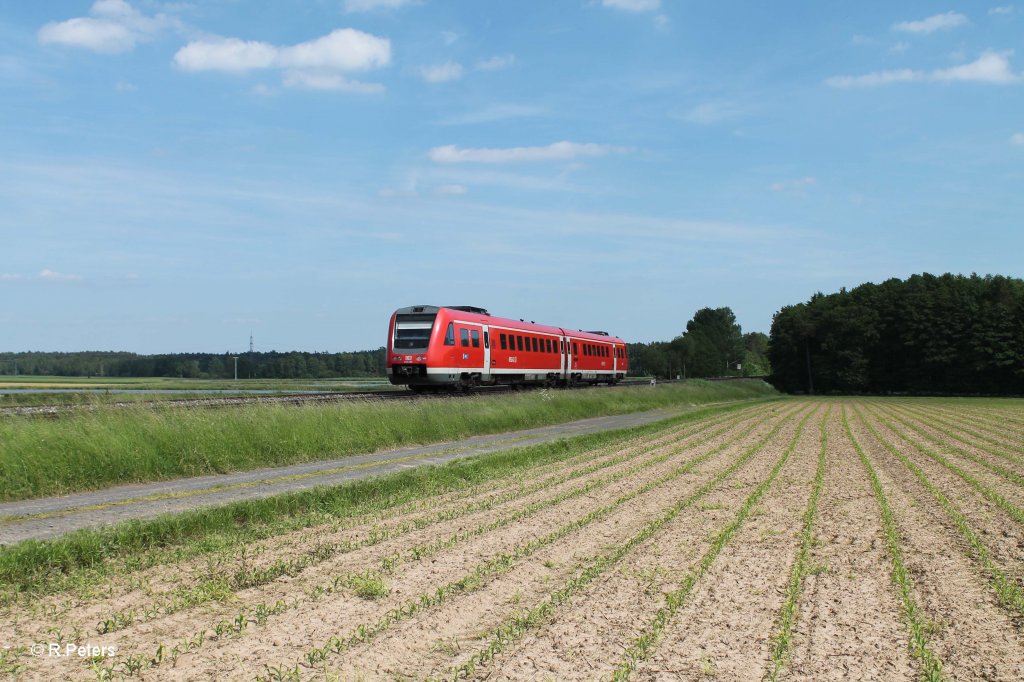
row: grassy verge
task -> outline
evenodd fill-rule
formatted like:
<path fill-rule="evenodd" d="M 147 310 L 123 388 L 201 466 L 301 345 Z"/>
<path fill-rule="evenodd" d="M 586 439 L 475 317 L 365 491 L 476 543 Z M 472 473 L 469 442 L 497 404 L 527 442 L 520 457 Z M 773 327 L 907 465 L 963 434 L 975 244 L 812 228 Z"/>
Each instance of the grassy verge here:
<path fill-rule="evenodd" d="M 602 415 L 619 414 L 657 408 L 766 397 L 775 392 L 761 381 L 716 383 L 693 381 L 675 385 L 610 390 L 533 392 L 521 395 L 484 396 L 458 400 L 372 401 L 331 405 L 252 405 L 219 411 L 148 407 L 96 410 L 55 420 L 0 419 L 0 500 L 15 500 L 101 488 L 120 483 L 145 482 L 282 465 L 496 432 L 540 426 Z"/>
<path fill-rule="evenodd" d="M 647 426 L 593 434 L 546 444 L 463 459 L 439 466 L 417 468 L 333 487 L 326 487 L 162 517 L 147 521 L 134 521 L 95 530 L 83 530 L 49 541 L 25 541 L 0 550 L 0 583 L 7 587 L 4 601 L 20 593 L 60 589 L 75 581 L 88 580 L 87 572 L 103 574 L 112 564 L 131 570 L 232 545 L 248 542 L 323 522 L 325 518 L 342 518 L 372 513 L 395 506 L 513 475 L 536 466 L 568 459 L 595 447 L 620 442 L 716 414 L 746 408 L 750 403 L 736 403 L 702 409 Z"/>

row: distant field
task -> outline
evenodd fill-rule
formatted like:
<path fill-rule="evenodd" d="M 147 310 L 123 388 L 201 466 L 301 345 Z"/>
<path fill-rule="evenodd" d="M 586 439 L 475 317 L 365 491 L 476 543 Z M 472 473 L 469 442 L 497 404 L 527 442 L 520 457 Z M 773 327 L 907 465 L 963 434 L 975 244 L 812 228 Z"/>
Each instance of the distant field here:
<path fill-rule="evenodd" d="M 0 407 L 9 406 L 98 404 L 114 402 L 131 402 L 200 397 L 214 393 L 225 395 L 242 395 L 248 392 L 272 393 L 319 392 L 339 392 L 393 389 L 386 378 L 372 377 L 324 379 L 313 380 L 267 379 L 214 380 L 166 378 L 28 377 L 12 377 L 0 377 Z"/>
<path fill-rule="evenodd" d="M 0 552 L 0 577 L 11 586 L 0 608 L 0 621 L 11 648 L 2 655 L 0 671 L 43 679 L 142 677 L 147 679 L 510 680 L 738 680 L 1024 680 L 1023 584 L 1024 574 L 1024 401 L 793 399 L 719 410 L 572 446 L 548 446 L 405 474 L 307 496 L 275 515 L 237 506 L 230 526 L 181 521 L 176 537 L 173 519 L 131 527 L 120 536 L 95 534 Z M 92 658 L 32 656 L 30 645 L 58 641 L 117 647 L 115 653 Z M 85 567 L 60 561 L 92 549 L 95 561 Z M 36 556 L 35 568 L 16 563 Z"/>

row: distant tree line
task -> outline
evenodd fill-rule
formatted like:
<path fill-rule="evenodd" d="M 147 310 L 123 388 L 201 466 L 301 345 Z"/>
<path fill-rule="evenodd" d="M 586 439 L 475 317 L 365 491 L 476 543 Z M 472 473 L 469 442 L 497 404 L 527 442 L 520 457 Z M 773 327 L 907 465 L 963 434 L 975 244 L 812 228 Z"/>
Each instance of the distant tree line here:
<path fill-rule="evenodd" d="M 687 324 L 684 332 L 670 341 L 627 344 L 631 375 L 653 376 L 661 378 L 698 378 L 732 376 L 766 376 L 770 370 L 767 358 L 768 336 L 759 332 L 743 333 L 730 307 L 700 309 Z"/>
<path fill-rule="evenodd" d="M 288 378 L 301 379 L 374 376 L 384 376 L 385 350 L 381 348 L 374 350 L 336 353 L 280 352 L 225 353 L 221 354 L 197 353 L 142 355 L 125 352 L 76 352 L 66 353 L 44 352 L 0 353 L 0 375 L 27 375 L 196 378 L 225 379 L 234 377 L 236 356 L 239 378 Z"/>
<path fill-rule="evenodd" d="M 891 279 L 879 284 L 866 284 L 830 295 L 816 294 L 807 302 L 785 307 L 773 319 L 768 356 L 772 367 L 772 383 L 782 391 L 822 393 L 1024 394 L 1024 280 L 999 276 L 920 274 L 905 280 Z"/>

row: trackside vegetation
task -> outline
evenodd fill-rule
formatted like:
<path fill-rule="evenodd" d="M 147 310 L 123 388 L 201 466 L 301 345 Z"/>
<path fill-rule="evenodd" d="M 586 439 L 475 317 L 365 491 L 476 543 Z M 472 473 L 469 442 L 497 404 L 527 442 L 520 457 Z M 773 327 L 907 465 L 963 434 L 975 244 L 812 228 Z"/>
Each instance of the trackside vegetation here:
<path fill-rule="evenodd" d="M 128 522 L 94 530 L 82 530 L 52 540 L 40 541 L 31 540 L 0 548 L 0 583 L 9 588 L 0 593 L 0 604 L 24 593 L 48 592 L 75 583 L 90 582 L 113 570 L 136 570 L 245 544 L 286 532 L 321 524 L 326 520 L 368 516 L 403 505 L 511 477 L 540 466 L 565 461 L 596 448 L 618 446 L 627 441 L 693 422 L 706 422 L 712 416 L 733 413 L 751 406 L 751 402 L 735 402 L 727 404 L 708 406 L 646 426 L 603 432 L 453 461 L 440 466 L 420 467 L 349 483 L 163 516 L 153 520 Z"/>
<path fill-rule="evenodd" d="M 693 381 L 680 384 L 610 390 L 529 392 L 521 395 L 486 396 L 448 400 L 374 401 L 312 406 L 256 405 L 217 410 L 176 409 L 159 407 L 95 410 L 55 420 L 0 418 L 0 500 L 15 500 L 94 489 L 121 483 L 142 482 L 253 469 L 376 451 L 395 447 L 444 441 L 481 433 L 495 433 L 605 415 L 772 396 L 775 391 L 761 381 L 718 383 Z"/>

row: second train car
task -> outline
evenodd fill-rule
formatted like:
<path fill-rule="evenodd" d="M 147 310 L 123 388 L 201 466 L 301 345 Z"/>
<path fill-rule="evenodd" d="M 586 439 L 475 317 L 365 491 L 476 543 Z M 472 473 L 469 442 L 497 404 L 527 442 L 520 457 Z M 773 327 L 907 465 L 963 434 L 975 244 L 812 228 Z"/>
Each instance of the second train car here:
<path fill-rule="evenodd" d="M 438 306 L 418 305 L 398 309 L 391 317 L 388 335 L 386 369 L 390 382 L 395 385 L 406 385 L 417 391 L 503 384 L 515 386 L 524 385 L 570 386 L 577 384 L 616 383 L 624 378 L 628 369 L 625 341 L 601 331 L 581 331 L 491 316 L 486 309 L 469 306 Z"/>

